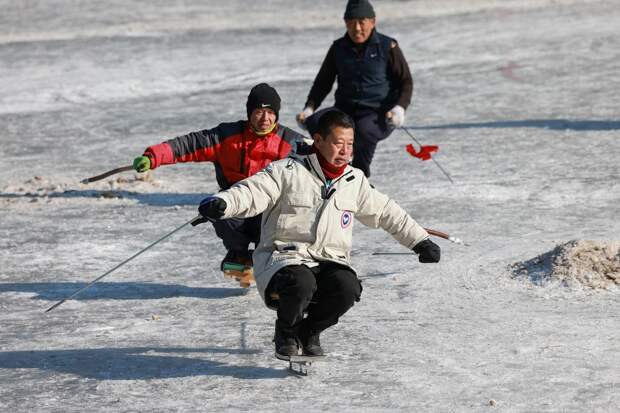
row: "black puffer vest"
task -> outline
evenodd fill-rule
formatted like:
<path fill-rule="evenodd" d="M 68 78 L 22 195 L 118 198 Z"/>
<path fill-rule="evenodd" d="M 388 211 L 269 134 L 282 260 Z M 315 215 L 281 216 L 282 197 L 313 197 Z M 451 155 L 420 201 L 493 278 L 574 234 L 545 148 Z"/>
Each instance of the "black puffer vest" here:
<path fill-rule="evenodd" d="M 337 68 L 337 77 L 338 85 L 335 95 L 335 104 L 346 111 L 358 108 L 386 108 L 396 100 L 397 91 L 391 86 L 388 71 L 389 53 L 393 39 L 374 31 L 365 44 L 361 47 L 353 43 L 347 34 L 334 42 L 335 57 Z"/>

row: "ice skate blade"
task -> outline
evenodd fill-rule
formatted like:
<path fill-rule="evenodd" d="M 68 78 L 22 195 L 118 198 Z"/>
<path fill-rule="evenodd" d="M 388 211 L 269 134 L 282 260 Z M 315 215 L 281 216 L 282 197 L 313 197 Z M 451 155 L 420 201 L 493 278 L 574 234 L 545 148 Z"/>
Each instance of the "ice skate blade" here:
<path fill-rule="evenodd" d="M 283 355 L 276 352 L 274 356 L 278 359 L 289 362 L 288 370 L 292 373 L 297 375 L 304 376 L 308 376 L 308 369 L 312 364 L 314 362 L 324 360 L 326 356 L 318 356 L 296 355 L 288 356 L 290 355 Z"/>
<path fill-rule="evenodd" d="M 325 360 L 326 356 L 324 355 L 317 356 L 303 355 L 291 355 L 293 356 L 278 354 L 280 353 L 275 353 L 276 358 L 284 361 L 288 361 L 294 363 L 302 363 L 310 365 L 314 362 Z"/>

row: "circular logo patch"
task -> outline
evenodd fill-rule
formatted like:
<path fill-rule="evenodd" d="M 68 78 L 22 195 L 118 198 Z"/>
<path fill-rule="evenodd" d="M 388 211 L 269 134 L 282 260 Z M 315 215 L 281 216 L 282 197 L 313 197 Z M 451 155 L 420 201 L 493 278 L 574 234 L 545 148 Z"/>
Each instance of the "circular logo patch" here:
<path fill-rule="evenodd" d="M 353 218 L 351 212 L 349 211 L 344 211 L 341 217 L 341 227 L 344 229 L 350 226 L 351 223 Z"/>

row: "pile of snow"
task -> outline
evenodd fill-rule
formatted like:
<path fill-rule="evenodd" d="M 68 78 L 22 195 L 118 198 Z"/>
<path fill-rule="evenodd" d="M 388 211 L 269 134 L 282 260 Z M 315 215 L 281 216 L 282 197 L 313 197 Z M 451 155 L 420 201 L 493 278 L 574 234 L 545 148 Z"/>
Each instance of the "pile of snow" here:
<path fill-rule="evenodd" d="M 3 195 L 0 199 L 0 203 L 12 203 L 20 199 L 29 199 L 33 202 L 41 199 L 56 198 L 88 197 L 103 198 L 124 198 L 128 195 L 133 194 L 147 193 L 160 188 L 162 184 L 160 180 L 154 179 L 150 171 L 143 174 L 129 174 L 114 176 L 88 184 L 79 183 L 72 179 L 63 178 L 59 179 L 38 175 L 21 183 L 8 185 L 0 189 Z"/>
<path fill-rule="evenodd" d="M 516 263 L 511 266 L 515 275 L 527 278 L 538 286 L 554 281 L 570 287 L 585 287 L 595 289 L 606 289 L 620 285 L 620 241 L 610 241 L 606 242 L 587 240 L 574 240 L 558 246 L 551 251 L 530 260 Z"/>

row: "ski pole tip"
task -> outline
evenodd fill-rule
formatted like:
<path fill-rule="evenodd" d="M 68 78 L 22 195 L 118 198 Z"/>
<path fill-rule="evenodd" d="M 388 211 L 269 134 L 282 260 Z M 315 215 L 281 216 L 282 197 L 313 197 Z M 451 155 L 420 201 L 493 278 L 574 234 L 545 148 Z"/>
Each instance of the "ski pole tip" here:
<path fill-rule="evenodd" d="M 66 299 L 64 300 L 59 301 L 61 302 L 56 303 L 47 309 L 44 313 L 47 313 L 51 311 L 66 301 Z"/>
<path fill-rule="evenodd" d="M 470 246 L 470 245 L 466 243 L 462 240 L 459 238 L 450 237 L 450 240 L 455 243 L 461 245 L 466 246 Z"/>

